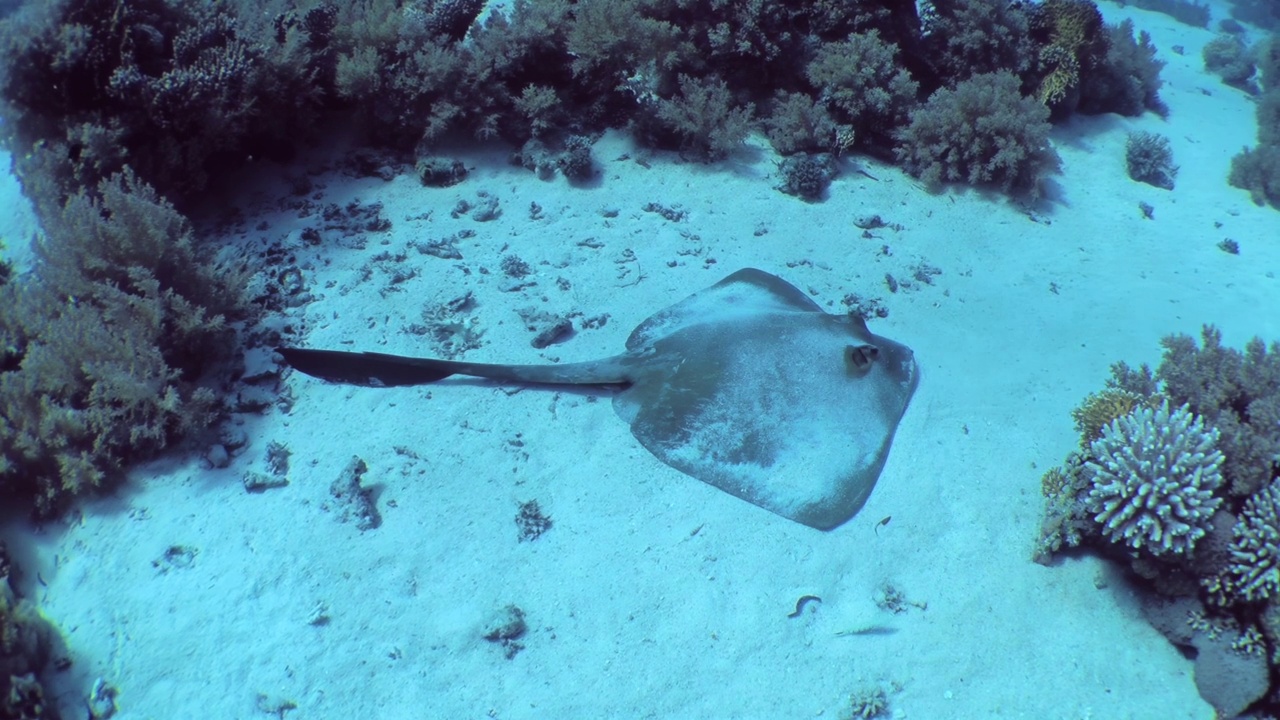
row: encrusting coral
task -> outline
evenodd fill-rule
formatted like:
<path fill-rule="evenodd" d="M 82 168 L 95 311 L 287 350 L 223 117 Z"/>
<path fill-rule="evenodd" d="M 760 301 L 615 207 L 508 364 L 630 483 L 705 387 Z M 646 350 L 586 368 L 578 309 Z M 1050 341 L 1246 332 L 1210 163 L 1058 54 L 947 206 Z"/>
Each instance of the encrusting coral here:
<path fill-rule="evenodd" d="M 1090 446 L 1092 458 L 1086 465 L 1092 474 L 1092 482 L 1084 502 L 1110 541 L 1157 555 L 1188 553 L 1206 532 L 1208 522 L 1223 500 L 1213 494 L 1222 483 L 1220 468 L 1224 457 L 1216 448 L 1218 430 L 1205 428 L 1203 420 L 1184 406 L 1171 411 L 1167 399 L 1158 409 L 1142 408 L 1109 424 Z"/>

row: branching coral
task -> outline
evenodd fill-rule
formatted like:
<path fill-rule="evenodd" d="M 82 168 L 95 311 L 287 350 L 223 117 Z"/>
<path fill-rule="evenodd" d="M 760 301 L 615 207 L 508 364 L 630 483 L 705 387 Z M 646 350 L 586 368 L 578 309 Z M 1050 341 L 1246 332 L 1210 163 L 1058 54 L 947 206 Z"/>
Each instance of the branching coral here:
<path fill-rule="evenodd" d="M 1245 498 L 1267 485 L 1278 474 L 1280 451 L 1280 344 L 1272 343 L 1269 348 L 1260 338 L 1251 339 L 1243 352 L 1221 345 L 1221 332 L 1212 326 L 1204 326 L 1200 347 L 1190 335 L 1172 335 L 1161 340 L 1166 352 L 1155 376 L 1164 384 L 1165 392 L 1174 403 L 1187 403 L 1192 411 L 1202 416 L 1221 433 L 1220 447 L 1225 457 L 1223 472 L 1232 495 Z"/>
<path fill-rule="evenodd" d="M 1159 74 L 1166 63 L 1156 58 L 1156 50 L 1147 31 L 1140 31 L 1135 38 L 1133 21 L 1126 19 L 1118 25 L 1107 27 L 1105 61 L 1098 65 L 1093 72 L 1081 78 L 1081 96 L 1077 111 L 1095 114 L 1113 112 L 1128 116 L 1138 116 L 1148 109 L 1164 116 L 1169 110 L 1158 95 L 1163 83 Z"/>
<path fill-rule="evenodd" d="M 653 108 L 650 139 L 661 145 L 665 134 L 673 137 L 681 150 L 700 160 L 711 161 L 722 159 L 742 144 L 750 129 L 752 111 L 750 106 L 736 102 L 726 82 L 713 78 L 698 78 L 682 75 L 680 79 L 680 94 L 674 98 L 659 100 Z"/>
<path fill-rule="evenodd" d="M 1280 480 L 1276 480 L 1248 500 L 1235 527 L 1230 551 L 1233 561 L 1228 568 L 1226 587 L 1248 600 L 1270 598 L 1280 587 Z"/>
<path fill-rule="evenodd" d="M 1130 391 L 1117 388 L 1107 388 L 1100 392 L 1091 394 L 1085 398 L 1081 405 L 1072 411 L 1072 416 L 1076 429 L 1080 433 L 1082 445 L 1087 446 L 1102 436 L 1104 428 L 1117 419 L 1129 414 L 1147 403 L 1147 399 L 1141 395 Z"/>
<path fill-rule="evenodd" d="M 930 67 L 948 84 L 982 73 L 1004 70 L 1023 77 L 1035 62 L 1036 48 L 1029 34 L 1030 13 L 1024 4 L 993 0 L 934 0 L 921 6 L 922 33 Z"/>
<path fill-rule="evenodd" d="M 850 35 L 845 41 L 823 44 L 806 70 L 807 78 L 820 94 L 822 100 L 837 118 L 848 123 L 857 135 L 872 138 L 885 138 L 893 128 L 900 127 L 906 120 L 909 112 L 916 104 L 917 84 L 898 62 L 898 49 L 881 38 L 877 31 Z"/>
<path fill-rule="evenodd" d="M 1169 139 L 1165 136 L 1147 132 L 1132 132 L 1127 135 L 1126 148 L 1126 166 L 1129 175 L 1132 179 L 1165 189 L 1172 189 L 1178 168 L 1173 163 L 1172 151 Z"/>
<path fill-rule="evenodd" d="M 40 257 L 38 272 L 0 284 L 0 339 L 5 346 L 0 382 L 0 491 L 35 499 L 40 511 L 55 511 L 66 500 L 91 489 L 127 461 L 152 455 L 170 442 L 210 423 L 219 407 L 211 389 L 199 387 L 200 376 L 225 357 L 231 338 L 222 313 L 238 314 L 242 308 L 234 273 L 215 266 L 193 250 L 191 230 L 184 218 L 129 172 L 105 180 L 95 191 L 100 201 L 81 191 L 45 221 L 49 237 L 37 247 Z"/>
<path fill-rule="evenodd" d="M 908 171 L 932 185 L 955 181 L 996 184 L 1006 191 L 1024 191 L 1035 195 L 1042 177 L 1058 169 L 1061 160 L 1049 142 L 1048 110 L 1039 101 L 1021 96 L 1018 78 L 1006 72 L 977 75 L 956 85 L 936 91 L 923 106 L 912 112 L 910 124 L 898 133 L 899 145 L 894 152 Z"/>
<path fill-rule="evenodd" d="M 1081 77 L 1089 72 L 1105 57 L 1106 42 L 1101 15 L 1091 0 L 1046 0 L 1033 9 L 1031 26 L 1034 37 L 1040 42 L 1039 61 L 1041 76 L 1035 96 L 1046 105 L 1055 106 L 1062 104 L 1073 105 L 1069 97 L 1077 92 Z"/>
<path fill-rule="evenodd" d="M 0 47 L 0 92 L 3 112 L 20 174 L 32 174 L 26 155 L 30 149 L 43 145 L 57 157 L 55 178 L 63 195 L 71 195 L 77 186 L 92 187 L 127 163 L 140 175 L 172 197 L 202 190 L 216 171 L 249 156 L 282 154 L 315 123 L 327 75 L 327 33 L 332 32 L 331 13 L 307 13 L 310 20 L 272 27 L 260 12 L 236 16 L 226 5 L 176 1 L 61 0 L 31 5 L 4 25 Z"/>
<path fill-rule="evenodd" d="M 1135 549 L 1144 548 L 1153 555 L 1186 554 L 1205 533 L 1209 521 L 1222 500 L 1213 493 L 1223 483 L 1220 472 L 1223 456 L 1216 448 L 1218 431 L 1205 428 L 1203 420 L 1185 406 L 1171 411 L 1167 401 L 1156 409 L 1142 408 L 1109 424 L 1090 446 L 1093 459 L 1087 463 L 1092 479 L 1085 504 L 1110 541 Z"/>

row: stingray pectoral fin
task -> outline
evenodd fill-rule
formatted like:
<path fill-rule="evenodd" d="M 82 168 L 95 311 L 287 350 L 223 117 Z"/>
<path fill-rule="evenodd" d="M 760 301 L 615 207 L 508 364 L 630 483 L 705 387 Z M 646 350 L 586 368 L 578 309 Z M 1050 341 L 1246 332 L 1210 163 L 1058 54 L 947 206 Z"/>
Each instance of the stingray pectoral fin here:
<path fill-rule="evenodd" d="M 376 387 L 386 387 L 428 384 L 460 372 L 459 363 L 427 358 L 418 358 L 367 352 L 348 352 L 280 347 L 276 350 L 292 368 L 307 375 L 334 382 Z"/>

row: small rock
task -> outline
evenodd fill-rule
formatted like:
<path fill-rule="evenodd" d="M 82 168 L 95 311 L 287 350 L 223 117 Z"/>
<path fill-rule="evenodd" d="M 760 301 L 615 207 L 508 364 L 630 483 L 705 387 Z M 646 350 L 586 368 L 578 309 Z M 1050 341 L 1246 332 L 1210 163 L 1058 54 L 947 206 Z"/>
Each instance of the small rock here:
<path fill-rule="evenodd" d="M 274 477 L 255 471 L 248 471 L 244 475 L 242 480 L 246 491 L 252 493 L 259 493 L 268 489 L 284 487 L 289 484 L 287 479 L 281 476 Z"/>
<path fill-rule="evenodd" d="M 527 633 L 527 625 L 524 611 L 516 605 L 507 605 L 489 625 L 483 637 L 487 640 L 502 646 L 507 659 L 511 659 L 525 647 L 518 640 Z"/>
<path fill-rule="evenodd" d="M 208 449 L 205 455 L 205 459 L 212 468 L 219 469 L 226 468 L 230 463 L 231 457 L 225 446 L 221 444 L 215 444 Z"/>
<path fill-rule="evenodd" d="M 886 227 L 887 225 L 878 214 L 869 214 L 856 217 L 854 221 L 855 226 L 861 229 L 868 230 Z"/>
<path fill-rule="evenodd" d="M 373 498 L 373 490 L 361 486 L 361 480 L 367 469 L 366 463 L 358 457 L 354 457 L 338 478 L 331 484 L 330 491 L 333 496 L 340 504 L 340 521 L 354 520 L 356 527 L 362 531 L 376 528 L 382 523 Z"/>

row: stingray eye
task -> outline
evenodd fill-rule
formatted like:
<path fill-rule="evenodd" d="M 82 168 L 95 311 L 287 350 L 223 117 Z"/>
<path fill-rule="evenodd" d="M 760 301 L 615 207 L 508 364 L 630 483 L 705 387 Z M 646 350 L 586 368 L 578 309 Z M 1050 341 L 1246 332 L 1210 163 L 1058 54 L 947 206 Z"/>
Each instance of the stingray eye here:
<path fill-rule="evenodd" d="M 861 345 L 848 345 L 845 349 L 845 358 L 847 366 L 852 373 L 859 375 L 867 373 L 878 356 L 879 350 L 876 346 L 868 344 Z"/>

